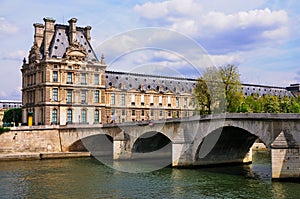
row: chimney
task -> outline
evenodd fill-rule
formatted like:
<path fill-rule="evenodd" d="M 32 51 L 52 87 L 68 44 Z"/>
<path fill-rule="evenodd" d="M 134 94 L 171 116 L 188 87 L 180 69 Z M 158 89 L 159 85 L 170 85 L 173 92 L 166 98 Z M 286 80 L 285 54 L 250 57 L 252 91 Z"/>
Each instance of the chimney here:
<path fill-rule="evenodd" d="M 69 40 L 70 44 L 73 44 L 74 41 L 75 43 L 76 39 L 76 25 L 77 19 L 75 18 L 73 18 L 68 21 L 69 23 Z"/>
<path fill-rule="evenodd" d="M 91 28 L 91 26 L 86 26 L 84 30 L 86 31 L 84 32 L 86 39 L 87 37 L 88 42 L 92 41 L 91 40 L 90 32 Z"/>
<path fill-rule="evenodd" d="M 37 23 L 33 24 L 33 25 L 35 29 L 34 38 L 34 43 L 36 43 L 38 47 L 39 48 L 40 48 L 43 40 L 44 34 L 44 25 L 39 23 Z"/>
<path fill-rule="evenodd" d="M 54 30 L 54 26 L 55 20 L 52 18 L 45 18 L 43 19 L 45 23 L 44 40 L 44 54 L 47 58 L 49 54 L 49 49 L 51 41 L 55 31 Z"/>

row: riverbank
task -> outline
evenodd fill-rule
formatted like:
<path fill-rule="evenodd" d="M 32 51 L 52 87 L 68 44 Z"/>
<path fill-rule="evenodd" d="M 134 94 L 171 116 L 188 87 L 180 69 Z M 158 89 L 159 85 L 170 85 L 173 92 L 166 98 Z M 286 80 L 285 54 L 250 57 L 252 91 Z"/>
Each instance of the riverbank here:
<path fill-rule="evenodd" d="M 33 153 L 27 152 L 25 153 L 6 153 L 0 154 L 0 161 L 20 160 L 36 160 L 49 159 L 68 158 L 91 157 L 91 153 L 89 152 L 49 152 Z"/>

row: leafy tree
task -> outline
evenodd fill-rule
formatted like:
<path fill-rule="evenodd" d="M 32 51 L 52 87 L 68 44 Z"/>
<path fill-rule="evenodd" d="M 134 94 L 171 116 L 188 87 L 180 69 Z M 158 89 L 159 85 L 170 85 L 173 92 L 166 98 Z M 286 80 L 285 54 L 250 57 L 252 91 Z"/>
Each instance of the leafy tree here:
<path fill-rule="evenodd" d="M 201 116 L 203 114 L 211 114 L 212 110 L 211 109 L 211 96 L 210 96 L 208 87 L 204 79 L 203 78 L 199 78 L 198 80 L 197 78 L 197 82 L 194 93 L 194 98 L 197 99 L 198 103 L 198 105 L 200 112 Z"/>
<path fill-rule="evenodd" d="M 263 97 L 261 97 L 257 94 L 256 93 L 250 96 L 245 97 L 242 101 L 243 106 L 247 107 L 247 112 L 255 113 L 259 113 L 263 112 Z"/>
<path fill-rule="evenodd" d="M 14 109 L 9 109 L 4 112 L 3 122 L 7 123 L 11 123 L 13 122 L 16 126 L 20 123 L 22 122 L 22 109 L 20 108 L 12 108 Z"/>
<path fill-rule="evenodd" d="M 194 95 L 198 102 L 200 113 L 201 114 L 219 113 L 227 111 L 230 112 L 235 112 L 239 111 L 240 107 L 243 97 L 241 90 L 240 76 L 237 67 L 233 65 L 226 65 L 228 66 L 214 67 L 206 68 L 202 76 L 198 79 Z"/>
<path fill-rule="evenodd" d="M 241 104 L 243 99 L 243 95 L 241 91 L 241 86 L 240 75 L 236 66 L 232 65 L 228 65 L 226 66 L 220 66 L 218 70 L 222 79 L 225 89 L 226 103 L 227 111 L 230 112 L 237 112 Z"/>
<path fill-rule="evenodd" d="M 291 113 L 300 113 L 300 97 L 296 97 L 298 98 L 293 98 L 291 99 L 290 110 Z"/>
<path fill-rule="evenodd" d="M 280 111 L 280 106 L 278 101 L 278 97 L 276 96 L 269 95 L 265 95 L 263 98 L 263 108 L 264 112 L 269 113 L 279 113 Z"/>
<path fill-rule="evenodd" d="M 279 100 L 280 112 L 283 113 L 289 113 L 293 110 L 291 110 L 292 101 L 289 99 L 290 98 L 286 96 L 284 97 Z"/>

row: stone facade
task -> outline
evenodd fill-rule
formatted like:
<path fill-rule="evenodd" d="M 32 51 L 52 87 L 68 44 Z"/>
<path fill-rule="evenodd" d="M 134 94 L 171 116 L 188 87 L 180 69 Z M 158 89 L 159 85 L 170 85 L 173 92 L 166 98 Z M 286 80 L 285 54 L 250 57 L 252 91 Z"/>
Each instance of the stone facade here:
<path fill-rule="evenodd" d="M 105 98 L 103 97 L 105 89 L 104 78 L 103 80 L 106 67 L 103 56 L 99 62 L 90 44 L 90 33 L 91 27 L 88 26 L 84 28 L 76 27 L 76 18 L 69 20 L 69 26 L 56 24 L 54 19 L 48 18 L 44 18 L 45 25 L 39 24 L 34 24 L 35 29 L 34 42 L 29 54 L 28 63 L 24 58 L 22 69 L 22 85 L 23 123 L 27 123 L 28 114 L 33 114 L 33 125 L 44 124 L 56 124 L 65 125 L 68 123 L 100 123 L 104 114 L 105 106 Z M 97 118 L 93 118 L 96 113 Z M 95 95 L 97 92 L 97 100 Z"/>
<path fill-rule="evenodd" d="M 193 90 L 196 84 L 196 79 L 180 78 L 107 71 L 103 54 L 99 61 L 90 43 L 91 39 L 90 31 L 91 27 L 76 27 L 77 18 L 71 18 L 68 25 L 55 24 L 55 20 L 51 18 L 44 18 L 44 24 L 34 23 L 35 32 L 33 45 L 29 53 L 28 61 L 24 59 L 22 67 L 22 98 L 23 110 L 22 123 L 27 124 L 29 115 L 33 115 L 33 125 L 48 125 L 55 124 L 64 125 L 72 123 L 97 124 L 97 123 L 126 122 L 164 119 L 182 117 L 188 117 L 196 114 L 193 98 Z M 261 96 L 267 94 L 282 96 L 292 96 L 292 93 L 284 88 L 244 84 L 241 89 L 246 97 L 255 93 Z"/>

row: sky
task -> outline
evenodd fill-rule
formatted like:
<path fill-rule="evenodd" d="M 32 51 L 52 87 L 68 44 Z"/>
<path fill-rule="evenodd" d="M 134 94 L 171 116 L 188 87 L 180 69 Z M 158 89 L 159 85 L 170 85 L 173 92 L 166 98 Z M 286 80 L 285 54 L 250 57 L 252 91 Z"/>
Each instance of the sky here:
<path fill-rule="evenodd" d="M 0 99 L 21 99 L 21 69 L 23 57 L 28 58 L 29 51 L 33 43 L 34 23 L 44 23 L 43 17 L 53 17 L 57 24 L 68 24 L 68 20 L 74 17 L 78 19 L 77 26 L 84 27 L 88 25 L 92 26 L 91 35 L 92 39 L 91 44 L 99 59 L 103 53 L 109 70 L 198 78 L 205 67 L 232 64 L 237 65 L 243 83 L 257 84 L 286 87 L 293 83 L 300 83 L 300 1 L 294 0 L 253 0 L 249 1 L 233 0 L 156 0 L 152 1 L 140 0 L 134 1 L 124 0 L 120 1 L 112 0 L 105 0 L 101 1 L 93 0 L 85 1 L 73 0 L 57 1 L 59 0 L 45 1 L 30 0 L 26 1 L 16 0 L 0 0 Z"/>

